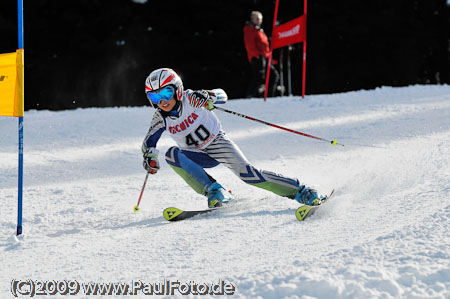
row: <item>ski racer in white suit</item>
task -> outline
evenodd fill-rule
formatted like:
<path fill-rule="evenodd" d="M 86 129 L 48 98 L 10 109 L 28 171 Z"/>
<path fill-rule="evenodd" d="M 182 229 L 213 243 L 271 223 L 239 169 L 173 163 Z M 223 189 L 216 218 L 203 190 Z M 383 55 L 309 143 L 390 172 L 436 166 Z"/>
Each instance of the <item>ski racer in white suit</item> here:
<path fill-rule="evenodd" d="M 171 68 L 161 68 L 150 73 L 145 82 L 145 91 L 150 104 L 156 109 L 148 132 L 143 142 L 142 149 L 144 159 L 143 166 L 150 174 L 155 174 L 160 168 L 156 146 L 161 135 L 164 131 L 168 132 L 178 145 L 169 148 L 165 155 L 166 162 L 198 193 L 207 197 L 209 207 L 217 207 L 230 201 L 232 197 L 221 185 L 204 170 L 221 164 L 227 167 L 242 180 L 248 184 L 268 190 L 278 195 L 290 198 L 307 205 L 321 205 L 321 198 L 315 190 L 300 183 L 298 179 L 286 177 L 272 172 L 256 169 L 246 158 L 238 147 L 225 133 L 217 116 L 211 111 L 215 104 L 224 104 L 228 98 L 223 89 L 203 90 L 194 91 L 189 89 L 184 92 L 182 80 Z"/>

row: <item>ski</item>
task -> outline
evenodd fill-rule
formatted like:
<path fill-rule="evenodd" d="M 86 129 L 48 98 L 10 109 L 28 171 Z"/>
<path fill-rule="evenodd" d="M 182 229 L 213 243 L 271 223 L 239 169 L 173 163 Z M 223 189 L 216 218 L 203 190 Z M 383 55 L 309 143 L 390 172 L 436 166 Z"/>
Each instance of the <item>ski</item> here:
<path fill-rule="evenodd" d="M 223 207 L 203 209 L 201 210 L 182 210 L 174 207 L 170 207 L 163 210 L 163 217 L 168 221 L 179 221 L 191 218 L 195 216 L 200 215 L 206 214 L 217 210 L 223 208 Z M 310 206 L 304 205 L 300 207 L 296 210 L 296 217 L 299 221 L 303 221 L 306 218 L 314 214 L 319 207 L 320 207 L 327 201 L 331 198 L 334 193 L 334 188 L 331 193 L 322 200 L 322 204 L 318 206 Z"/>
<path fill-rule="evenodd" d="M 317 206 L 312 206 L 304 205 L 300 207 L 297 209 L 295 214 L 297 219 L 300 221 L 302 221 L 308 217 L 314 214 L 317 210 L 320 207 L 331 198 L 334 193 L 334 189 L 333 189 L 330 194 L 323 199 L 322 200 L 322 204 Z"/>
<path fill-rule="evenodd" d="M 193 217 L 197 215 L 200 215 L 212 212 L 213 211 L 220 209 L 222 207 L 214 208 L 210 208 L 201 210 L 197 210 L 185 211 L 174 207 L 170 207 L 163 210 L 163 217 L 168 221 L 178 221 L 188 219 Z"/>

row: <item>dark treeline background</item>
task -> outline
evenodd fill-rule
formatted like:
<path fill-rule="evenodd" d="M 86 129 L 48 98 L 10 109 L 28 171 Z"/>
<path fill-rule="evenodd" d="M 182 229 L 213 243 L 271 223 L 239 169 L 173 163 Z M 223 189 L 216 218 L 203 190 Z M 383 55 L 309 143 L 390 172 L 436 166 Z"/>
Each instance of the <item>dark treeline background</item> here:
<path fill-rule="evenodd" d="M 142 4 L 127 0 L 32 0 L 24 1 L 25 27 L 25 63 L 26 109 L 62 109 L 101 106 L 132 106 L 148 104 L 144 94 L 144 81 L 150 71 L 160 67 L 172 67 L 182 76 L 185 87 L 194 89 L 223 87 L 232 99 L 244 97 L 249 79 L 249 68 L 243 41 L 243 27 L 252 10 L 260 10 L 264 16 L 263 27 L 269 37 L 271 33 L 275 0 L 218 0 L 148 1 Z M 352 0 L 340 1 L 310 0 L 308 4 L 308 52 L 306 94 L 339 92 L 384 86 L 403 86 L 413 84 L 437 84 L 450 83 L 450 10 L 446 0 L 374 0 L 370 1 Z M 15 0 L 2 0 L 0 4 L 0 53 L 14 52 L 17 46 L 17 9 Z M 278 19 L 282 24 L 303 14 L 303 1 L 280 0 Z M 293 92 L 300 95 L 302 45 L 295 45 L 292 56 Z"/>

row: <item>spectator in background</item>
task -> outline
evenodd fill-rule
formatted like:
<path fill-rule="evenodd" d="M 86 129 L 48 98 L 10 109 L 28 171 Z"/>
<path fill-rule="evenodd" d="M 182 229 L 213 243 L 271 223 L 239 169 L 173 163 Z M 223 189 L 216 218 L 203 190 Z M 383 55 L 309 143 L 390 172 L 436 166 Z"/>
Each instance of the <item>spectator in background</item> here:
<path fill-rule="evenodd" d="M 261 97 L 264 95 L 265 87 L 265 76 L 267 65 L 267 60 L 269 56 L 269 41 L 261 26 L 263 18 L 262 13 L 258 11 L 252 11 L 250 17 L 250 21 L 247 21 L 244 27 L 244 41 L 249 61 L 251 65 L 252 77 L 247 92 L 247 97 Z M 279 78 L 279 73 L 272 64 L 271 67 L 271 76 L 273 84 L 272 92 L 272 96 L 274 96 Z"/>

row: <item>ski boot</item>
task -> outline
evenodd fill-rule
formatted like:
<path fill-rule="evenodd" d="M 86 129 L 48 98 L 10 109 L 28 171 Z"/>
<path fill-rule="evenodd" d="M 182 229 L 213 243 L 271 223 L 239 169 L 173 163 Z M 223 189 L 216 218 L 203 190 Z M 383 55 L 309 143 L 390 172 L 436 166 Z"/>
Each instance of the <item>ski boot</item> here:
<path fill-rule="evenodd" d="M 321 204 L 322 202 L 323 196 L 318 195 L 316 190 L 305 186 L 306 185 L 300 185 L 298 190 L 295 196 L 295 200 L 300 203 L 303 204 L 311 206 L 316 206 Z"/>
<path fill-rule="evenodd" d="M 214 183 L 208 187 L 206 194 L 209 208 L 214 208 L 219 207 L 233 199 L 230 193 L 225 190 L 219 183 L 216 182 Z"/>

